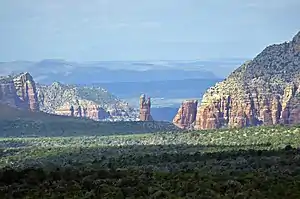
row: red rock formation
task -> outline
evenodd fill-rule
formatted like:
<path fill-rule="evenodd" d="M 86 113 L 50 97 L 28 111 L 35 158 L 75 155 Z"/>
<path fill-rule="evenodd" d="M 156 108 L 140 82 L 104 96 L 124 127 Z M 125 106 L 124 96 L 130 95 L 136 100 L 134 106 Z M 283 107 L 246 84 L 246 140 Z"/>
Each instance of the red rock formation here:
<path fill-rule="evenodd" d="M 294 105 L 300 104 L 300 100 L 295 96 L 300 93 L 294 93 L 289 85 L 285 90 L 281 97 L 276 94 L 256 97 L 258 95 L 253 95 L 253 97 L 246 99 L 241 98 L 240 96 L 230 97 L 230 100 L 214 100 L 210 101 L 207 105 L 203 104 L 198 108 L 197 112 L 197 116 L 195 122 L 195 129 L 214 129 L 228 126 L 229 127 L 242 127 L 260 125 L 273 125 L 281 123 L 284 124 L 293 124 L 300 123 L 299 117 L 299 113 L 300 108 Z M 207 100 L 207 95 L 203 97 Z"/>
<path fill-rule="evenodd" d="M 35 83 L 32 77 L 29 73 L 24 73 L 17 76 L 13 77 L 15 78 L 9 77 L 5 80 L 0 81 L 0 99 L 1 103 L 4 103 L 17 108 L 25 109 L 33 111 L 39 111 L 39 104 L 38 102 L 36 88 Z"/>
<path fill-rule="evenodd" d="M 173 120 L 173 124 L 174 124 L 178 127 L 184 129 L 188 129 L 192 128 L 192 125 L 195 120 L 197 112 L 197 107 L 198 101 L 196 100 L 187 100 L 183 102 L 177 114 Z"/>
<path fill-rule="evenodd" d="M 151 100 L 149 97 L 146 101 L 146 97 L 143 93 L 143 95 L 141 95 L 140 100 L 140 110 L 139 117 L 140 121 L 153 121 L 153 119 L 151 115 Z"/>
<path fill-rule="evenodd" d="M 69 116 L 74 116 L 74 110 L 72 106 L 70 107 L 64 107 L 60 108 L 57 112 L 56 110 L 55 113 L 56 115 Z"/>
<path fill-rule="evenodd" d="M 201 126 L 201 129 L 211 129 L 218 128 L 220 125 L 220 107 L 217 105 L 210 105 L 208 106 L 197 110 L 197 113 L 195 123 L 195 128 L 197 129 L 198 126 Z M 201 115 L 201 118 L 199 118 L 199 115 Z M 200 119 L 197 119 L 198 118 Z"/>
<path fill-rule="evenodd" d="M 22 107 L 26 109 L 28 109 L 32 111 L 39 111 L 39 105 L 38 101 L 36 88 L 35 83 L 32 77 L 29 73 L 24 73 L 18 76 L 13 79 L 14 83 L 19 99 L 18 101 L 19 101 L 17 106 Z"/>
<path fill-rule="evenodd" d="M 89 106 L 85 108 L 86 110 L 85 117 L 95 120 L 102 120 L 108 118 L 110 116 L 109 113 L 106 112 L 102 107 L 96 106 Z"/>
<path fill-rule="evenodd" d="M 251 61 L 244 64 L 229 75 L 226 79 L 207 90 L 202 99 L 201 105 L 198 106 L 197 115 L 194 124 L 194 129 L 212 129 L 224 127 L 242 127 L 260 125 L 293 124 L 300 124 L 300 67 L 300 51 L 297 50 L 300 45 L 300 31 L 291 42 L 267 47 L 264 51 Z"/>
<path fill-rule="evenodd" d="M 62 107 L 55 111 L 55 114 L 60 115 L 76 117 L 79 117 L 92 119 L 97 121 L 105 119 L 109 117 L 110 116 L 103 108 L 93 104 L 78 105 L 76 102 L 75 105 L 66 104 L 62 106 Z"/>
<path fill-rule="evenodd" d="M 280 120 L 280 114 L 282 111 L 282 107 L 280 101 L 280 96 L 276 95 L 274 95 L 272 102 L 271 108 L 272 112 L 272 119 L 273 125 L 278 124 L 279 124 Z"/>

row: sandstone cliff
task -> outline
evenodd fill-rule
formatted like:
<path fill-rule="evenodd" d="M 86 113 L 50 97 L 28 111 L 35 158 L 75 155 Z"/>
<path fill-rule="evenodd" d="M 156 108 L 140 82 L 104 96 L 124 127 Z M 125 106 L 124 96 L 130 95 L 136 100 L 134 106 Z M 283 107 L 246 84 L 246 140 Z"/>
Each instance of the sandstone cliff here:
<path fill-rule="evenodd" d="M 119 99 L 111 94 L 103 88 L 93 87 L 79 87 L 72 85 L 64 85 L 60 83 L 56 82 L 49 86 L 42 85 L 38 85 L 38 96 L 41 110 L 48 113 L 78 117 L 84 117 L 89 118 L 95 120 L 101 120 L 108 119 L 116 121 L 119 120 L 136 120 L 137 116 L 136 111 L 125 102 Z"/>
<path fill-rule="evenodd" d="M 32 76 L 28 73 L 23 73 L 19 75 L 4 77 L 0 78 L 0 101 L 1 103 L 10 105 L 10 106 L 33 111 L 39 111 L 39 103 L 38 103 L 36 87 L 35 83 L 33 80 Z"/>
<path fill-rule="evenodd" d="M 16 102 L 18 97 L 16 93 L 16 91 L 12 77 L 1 77 L 0 82 L 0 102 L 3 104 L 7 104 L 13 107 L 16 107 Z"/>
<path fill-rule="evenodd" d="M 189 129 L 192 128 L 193 122 L 195 121 L 197 112 L 197 107 L 198 101 L 196 100 L 188 100 L 184 101 L 179 109 L 177 114 L 173 120 L 173 122 L 177 127 L 185 129 Z"/>
<path fill-rule="evenodd" d="M 95 120 L 102 120 L 107 119 L 115 121 L 124 120 L 138 120 L 138 112 L 125 102 L 119 99 L 102 88 L 94 87 L 78 87 L 71 85 L 64 85 L 56 82 L 49 86 L 43 85 L 37 85 L 29 73 L 22 73 L 18 75 L 0 77 L 0 103 L 9 105 L 9 106 L 35 112 L 40 111 L 53 114 L 89 118 Z"/>
<path fill-rule="evenodd" d="M 37 92 L 35 83 L 32 77 L 29 73 L 24 73 L 14 78 L 13 80 L 16 90 L 18 97 L 19 97 L 18 102 L 19 103 L 18 106 L 23 107 L 25 108 L 23 109 L 28 109 L 32 111 L 39 111 L 39 105 L 37 96 Z"/>
<path fill-rule="evenodd" d="M 97 121 L 105 119 L 110 117 L 110 114 L 97 104 L 91 101 L 85 100 L 78 100 L 75 102 L 68 102 L 63 105 L 55 110 L 54 113 L 58 115 L 87 118 L 92 119 Z"/>
<path fill-rule="evenodd" d="M 139 111 L 140 109 L 139 117 L 140 121 L 153 121 L 153 119 L 151 115 L 151 100 L 150 98 L 146 99 L 146 97 L 144 94 L 140 96 L 140 106 Z"/>
<path fill-rule="evenodd" d="M 291 42 L 280 44 L 272 45 L 263 50 L 259 55 L 252 60 L 244 64 L 231 74 L 226 79 L 207 90 L 202 99 L 201 103 L 197 109 L 197 115 L 193 123 L 195 129 L 211 129 L 225 127 L 242 127 L 258 125 L 289 124 L 300 123 L 300 31 Z M 178 115 L 173 121 L 177 122 Z"/>

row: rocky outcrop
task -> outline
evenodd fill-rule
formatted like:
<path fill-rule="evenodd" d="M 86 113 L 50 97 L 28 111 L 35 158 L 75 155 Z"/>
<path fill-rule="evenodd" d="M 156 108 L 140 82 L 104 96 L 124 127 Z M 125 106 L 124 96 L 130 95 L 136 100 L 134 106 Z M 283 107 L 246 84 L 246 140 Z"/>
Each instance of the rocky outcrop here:
<path fill-rule="evenodd" d="M 24 73 L 14 78 L 13 80 L 16 90 L 18 97 L 19 97 L 17 106 L 22 107 L 23 107 L 32 111 L 39 111 L 39 105 L 37 96 L 37 92 L 35 83 L 32 77 L 29 73 Z"/>
<path fill-rule="evenodd" d="M 231 74 L 223 81 L 208 89 L 203 96 L 201 103 L 197 109 L 197 115 L 194 124 L 194 129 L 212 129 L 226 127 L 242 127 L 260 125 L 291 124 L 295 124 L 300 123 L 300 55 L 300 31 L 291 42 L 287 42 L 282 44 L 272 45 L 267 48 L 251 61 L 245 63 Z"/>
<path fill-rule="evenodd" d="M 35 83 L 32 77 L 29 73 L 22 73 L 22 74 L 14 76 L 2 77 L 0 80 L 0 102 L 11 106 L 32 111 L 39 111 L 39 105 L 37 97 L 37 93 Z"/>
<path fill-rule="evenodd" d="M 102 88 L 96 87 L 79 87 L 72 85 L 64 85 L 55 81 L 53 84 L 48 86 L 44 85 L 38 85 L 38 96 L 41 110 L 45 112 L 50 113 L 69 116 L 90 118 L 91 119 L 99 121 L 108 119 L 109 121 L 132 120 L 138 120 L 136 110 L 129 106 L 129 104 L 119 99 L 111 94 L 106 90 Z"/>
<path fill-rule="evenodd" d="M 151 115 L 151 101 L 150 96 L 147 100 L 146 97 L 143 93 L 140 97 L 140 110 L 139 117 L 140 121 L 153 121 L 153 119 Z"/>
<path fill-rule="evenodd" d="M 6 104 L 13 107 L 16 107 L 16 103 L 18 98 L 14 84 L 12 80 L 9 81 L 2 79 L 2 82 L 0 79 L 0 102 L 4 104 Z"/>
<path fill-rule="evenodd" d="M 95 103 L 83 100 L 77 100 L 79 101 L 72 103 L 74 104 L 67 103 L 62 106 L 55 111 L 55 114 L 60 115 L 76 117 L 79 117 L 92 119 L 97 121 L 105 119 L 110 117 L 110 114 L 107 112 L 101 107 Z"/>
<path fill-rule="evenodd" d="M 183 102 L 177 114 L 173 120 L 173 124 L 174 124 L 178 127 L 184 129 L 191 129 L 196 118 L 197 111 L 197 107 L 198 101 L 196 100 L 187 100 Z"/>
<path fill-rule="evenodd" d="M 109 119 L 109 121 L 134 121 L 138 120 L 138 114 L 137 110 L 129 106 L 129 104 L 117 98 L 104 89 L 97 87 L 78 87 L 71 85 L 64 85 L 56 82 L 49 86 L 43 85 L 36 85 L 32 77 L 29 73 L 22 73 L 22 74 L 10 76 L 0 77 L 0 104 L 6 104 L 12 107 L 33 111 L 40 111 L 53 114 L 69 116 L 90 118 L 97 121 L 102 120 Z"/>

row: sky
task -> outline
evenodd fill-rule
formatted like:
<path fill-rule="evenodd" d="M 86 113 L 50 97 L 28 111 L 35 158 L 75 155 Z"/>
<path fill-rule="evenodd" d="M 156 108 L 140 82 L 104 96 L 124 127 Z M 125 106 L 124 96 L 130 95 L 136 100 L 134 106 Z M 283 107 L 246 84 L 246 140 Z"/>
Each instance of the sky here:
<path fill-rule="evenodd" d="M 300 0 L 294 0 L 90 0 L 86 1 L 82 0 L 0 0 L 0 61 L 8 61 L 23 60 L 36 61 L 44 59 L 64 59 L 70 61 L 133 60 L 191 60 L 196 59 L 201 60 L 231 58 L 253 58 L 268 45 L 275 43 L 279 43 L 290 40 L 300 29 Z"/>

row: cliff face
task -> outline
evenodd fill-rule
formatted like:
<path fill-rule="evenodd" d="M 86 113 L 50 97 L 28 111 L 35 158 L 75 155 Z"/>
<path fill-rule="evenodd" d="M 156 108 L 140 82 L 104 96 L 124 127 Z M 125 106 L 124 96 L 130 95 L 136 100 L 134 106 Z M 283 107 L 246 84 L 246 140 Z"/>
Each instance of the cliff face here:
<path fill-rule="evenodd" d="M 136 110 L 131 107 L 125 102 L 117 98 L 102 88 L 86 87 L 78 87 L 70 85 L 64 85 L 56 82 L 49 86 L 41 85 L 36 85 L 32 77 L 29 73 L 23 73 L 19 75 L 0 77 L 0 104 L 6 104 L 12 107 L 33 111 L 33 112 L 40 111 L 53 114 L 89 118 L 95 120 L 101 120 L 108 119 L 114 121 L 125 120 L 138 120 L 138 114 Z"/>
<path fill-rule="evenodd" d="M 2 82 L 0 79 L 0 102 L 4 104 L 8 104 L 9 106 L 16 107 L 16 101 L 18 97 L 16 93 L 16 90 L 14 84 L 12 80 L 8 81 L 4 81 L 4 79 L 2 79 Z"/>
<path fill-rule="evenodd" d="M 55 114 L 60 115 L 76 117 L 88 118 L 91 119 L 96 120 L 96 121 L 105 119 L 110 117 L 110 114 L 107 112 L 101 107 L 95 103 L 85 100 L 79 100 L 73 103 L 67 103 L 60 107 L 56 110 L 54 112 Z"/>
<path fill-rule="evenodd" d="M 0 102 L 6 104 L 10 105 L 10 106 L 28 110 L 35 111 L 39 111 L 39 105 L 37 97 L 36 87 L 32 77 L 29 73 L 22 73 L 22 74 L 12 77 L 13 76 L 7 77 L 2 77 L 0 80 Z"/>
<path fill-rule="evenodd" d="M 140 121 L 153 121 L 153 119 L 151 115 L 151 100 L 150 98 L 146 99 L 146 97 L 143 93 L 143 95 L 141 95 L 140 100 L 140 113 L 139 115 Z"/>
<path fill-rule="evenodd" d="M 194 124 L 194 129 L 212 129 L 224 127 L 242 127 L 258 125 L 289 124 L 293 124 L 300 123 L 300 31 L 291 42 L 287 42 L 282 44 L 272 45 L 267 48 L 251 61 L 247 62 L 236 70 L 226 79 L 207 90 L 202 99 L 201 105 L 197 108 L 197 115 Z"/>
<path fill-rule="evenodd" d="M 95 120 L 102 120 L 107 119 L 115 121 L 122 120 L 137 120 L 135 110 L 126 103 L 118 99 L 107 91 L 101 88 L 85 87 L 78 87 L 71 85 L 64 85 L 56 82 L 49 86 L 38 86 L 38 96 L 41 110 L 45 112 L 50 113 L 61 115 L 71 116 L 78 117 L 84 117 L 89 118 Z"/>
<path fill-rule="evenodd" d="M 37 96 L 37 92 L 35 83 L 32 77 L 29 73 L 23 73 L 23 74 L 16 77 L 13 80 L 16 90 L 18 97 L 19 97 L 17 106 L 22 107 L 24 107 L 24 109 L 28 109 L 32 111 L 39 111 L 39 105 Z"/>
<path fill-rule="evenodd" d="M 198 101 L 196 100 L 187 100 L 183 102 L 177 114 L 173 120 L 173 125 L 174 123 L 177 127 L 185 129 L 189 129 L 192 128 L 193 122 L 195 121 L 197 112 L 197 107 Z"/>

